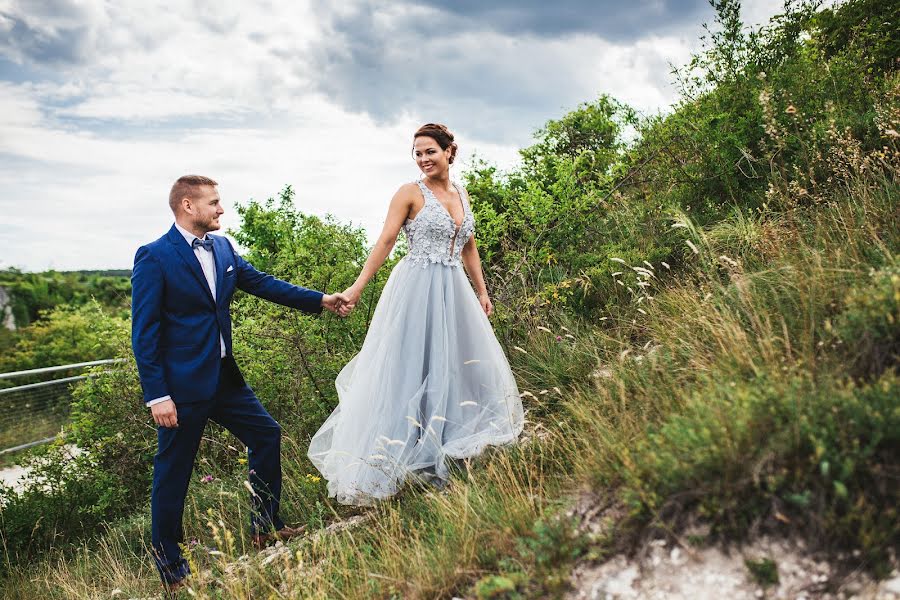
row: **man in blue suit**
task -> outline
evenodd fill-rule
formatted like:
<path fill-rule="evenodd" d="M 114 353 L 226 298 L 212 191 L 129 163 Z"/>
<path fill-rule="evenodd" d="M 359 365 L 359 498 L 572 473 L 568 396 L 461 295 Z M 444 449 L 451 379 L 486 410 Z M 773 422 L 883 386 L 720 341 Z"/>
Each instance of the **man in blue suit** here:
<path fill-rule="evenodd" d="M 232 330 L 229 306 L 236 288 L 268 300 L 315 314 L 324 308 L 344 317 L 350 311 L 342 294 L 330 295 L 296 286 L 259 271 L 240 257 L 224 237 L 207 235 L 220 228 L 219 219 L 223 211 L 214 179 L 190 174 L 175 181 L 168 200 L 176 222 L 165 236 L 137 249 L 132 277 L 132 343 L 146 403 L 159 430 L 151 497 L 153 559 L 168 590 L 179 589 L 190 569 L 181 554 L 183 508 L 193 465 L 206 422 L 211 418 L 229 430 L 247 446 L 252 507 L 251 526 L 254 543 L 260 547 L 275 537 L 285 539 L 299 534 L 303 530 L 284 526 L 278 515 L 281 487 L 280 444 L 281 429 L 278 423 L 268 414 L 242 376 L 232 354 Z"/>

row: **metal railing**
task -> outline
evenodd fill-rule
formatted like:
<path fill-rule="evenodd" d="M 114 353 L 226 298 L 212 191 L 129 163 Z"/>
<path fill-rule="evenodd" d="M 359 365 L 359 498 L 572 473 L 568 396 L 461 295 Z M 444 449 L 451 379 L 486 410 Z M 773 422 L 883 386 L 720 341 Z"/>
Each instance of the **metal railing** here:
<path fill-rule="evenodd" d="M 0 455 L 10 453 L 54 440 L 69 418 L 72 398 L 72 384 L 95 375 L 93 374 L 81 374 L 43 381 L 34 382 L 6 388 L 0 388 Z M 32 377 L 67 371 L 79 370 L 91 367 L 122 362 L 122 358 L 101 360 L 27 370 L 0 374 L 0 381 L 24 377 Z"/>

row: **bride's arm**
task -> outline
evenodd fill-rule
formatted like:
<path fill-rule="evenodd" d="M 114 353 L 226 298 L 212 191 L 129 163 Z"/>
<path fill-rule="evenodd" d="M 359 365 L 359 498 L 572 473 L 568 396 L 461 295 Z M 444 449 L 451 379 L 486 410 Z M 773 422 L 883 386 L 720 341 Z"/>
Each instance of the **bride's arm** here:
<path fill-rule="evenodd" d="M 472 281 L 478 300 L 487 316 L 491 315 L 493 308 L 492 303 L 488 295 L 483 273 L 479 254 L 477 249 L 474 234 L 467 242 L 463 248 L 461 254 L 462 261 L 466 271 Z"/>
<path fill-rule="evenodd" d="M 400 230 L 414 204 L 416 197 L 414 190 L 418 189 L 415 184 L 405 184 L 393 195 L 383 229 L 368 257 L 361 272 L 355 282 L 344 292 L 348 297 L 351 308 L 357 303 L 367 283 L 383 264 L 393 248 Z"/>

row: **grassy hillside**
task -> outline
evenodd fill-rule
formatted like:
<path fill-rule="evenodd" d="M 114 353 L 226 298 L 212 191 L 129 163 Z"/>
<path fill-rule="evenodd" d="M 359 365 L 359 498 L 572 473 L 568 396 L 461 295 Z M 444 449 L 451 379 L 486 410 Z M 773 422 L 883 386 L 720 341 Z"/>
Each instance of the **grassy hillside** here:
<path fill-rule="evenodd" d="M 883 576 L 900 539 L 897 510 L 900 455 L 900 101 L 896 4 L 858 0 L 827 11 L 791 10 L 760 31 L 747 32 L 739 22 L 736 2 L 714 2 L 719 18 L 705 49 L 678 78 L 685 99 L 666 116 L 643 118 L 607 96 L 583 105 L 540 130 L 514 173 L 479 164 L 466 174 L 491 293 L 497 306 L 494 322 L 517 376 L 529 420 L 522 442 L 460 466 L 446 491 L 411 486 L 395 499 L 367 511 L 333 505 L 304 454 L 309 437 L 336 403 L 332 378 L 359 347 L 390 262 L 350 320 L 312 319 L 244 296 L 235 305 L 237 354 L 260 397 L 284 426 L 285 515 L 312 528 L 306 539 L 261 556 L 250 551 L 245 531 L 244 455 L 234 439 L 213 428 L 204 441 L 187 509 L 186 532 L 194 573 L 190 595 L 211 598 L 280 597 L 355 598 L 544 597 L 562 593 L 574 560 L 599 560 L 653 535 L 668 535 L 686 546 L 747 538 L 761 532 L 801 537 L 816 549 L 858 551 L 853 565 Z M 21 495 L 4 494 L 2 530 L 6 559 L 1 591 L 7 598 L 147 596 L 160 588 L 146 555 L 149 536 L 147 488 L 155 435 L 140 407 L 136 374 L 128 370 L 100 377 L 81 388 L 71 436 L 88 452 L 61 468 L 58 448 L 47 449 L 38 472 L 46 482 Z M 244 206 L 238 236 L 256 266 L 319 287 L 338 288 L 351 282 L 365 256 L 363 232 L 295 212 L 288 187 L 280 200 Z M 604 526 L 585 531 L 570 514 L 575 498 L 587 495 Z M 640 139 L 626 145 L 621 131 L 635 126 Z"/>

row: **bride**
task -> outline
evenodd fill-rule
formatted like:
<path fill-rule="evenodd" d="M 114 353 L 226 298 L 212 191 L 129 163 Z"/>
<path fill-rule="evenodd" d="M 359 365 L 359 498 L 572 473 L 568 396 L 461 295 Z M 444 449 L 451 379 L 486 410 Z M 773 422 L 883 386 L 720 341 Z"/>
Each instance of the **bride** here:
<path fill-rule="evenodd" d="M 515 379 L 487 318 L 492 311 L 473 234 L 475 222 L 465 189 L 450 180 L 449 170 L 458 149 L 452 133 L 442 124 L 425 124 L 414 135 L 413 154 L 424 178 L 402 186 L 391 200 L 384 228 L 355 283 L 345 291 L 349 308 L 357 303 L 366 285 L 388 256 L 402 228 L 407 238 L 410 252 L 394 267 L 375 310 L 369 330 L 359 353 L 343 368 L 335 381 L 340 403 L 310 441 L 309 457 L 328 482 L 328 493 L 342 503 L 364 505 L 393 495 L 407 478 L 422 478 L 441 484 L 448 479 L 447 457 L 457 459 L 478 455 L 486 446 L 513 442 L 523 430 L 523 411 Z M 460 267 L 461 263 L 474 284 L 475 292 Z"/>

